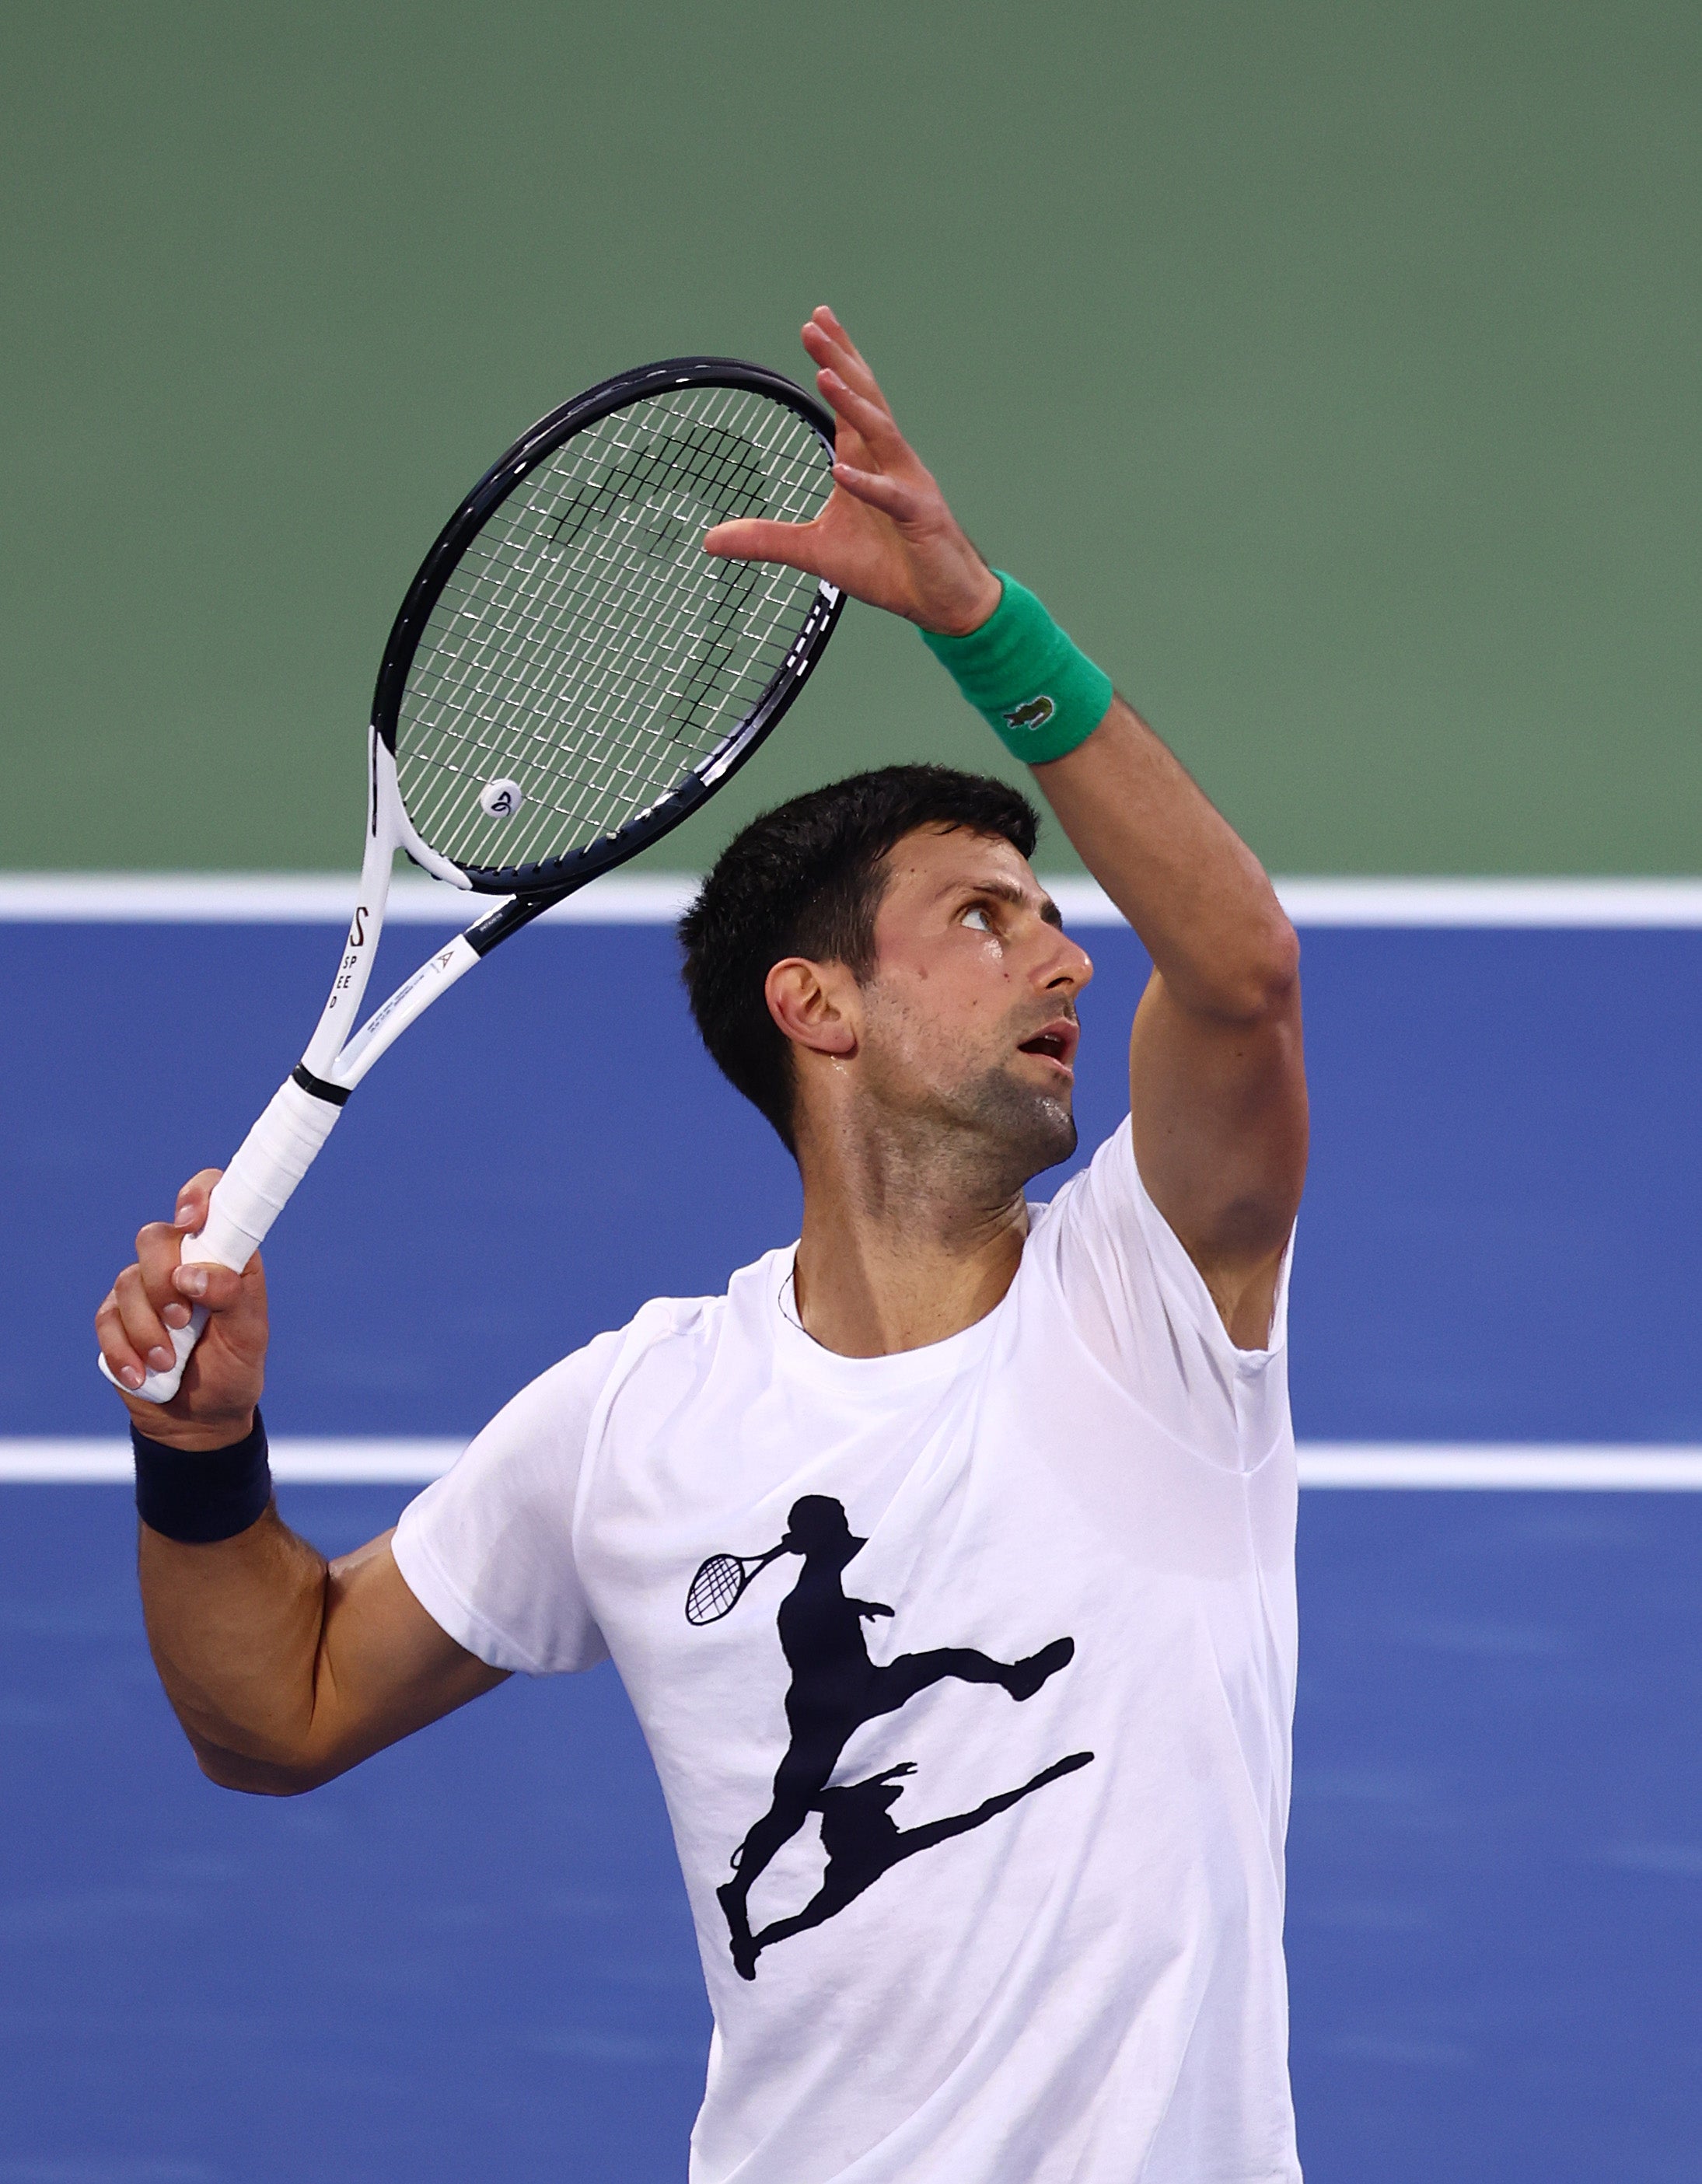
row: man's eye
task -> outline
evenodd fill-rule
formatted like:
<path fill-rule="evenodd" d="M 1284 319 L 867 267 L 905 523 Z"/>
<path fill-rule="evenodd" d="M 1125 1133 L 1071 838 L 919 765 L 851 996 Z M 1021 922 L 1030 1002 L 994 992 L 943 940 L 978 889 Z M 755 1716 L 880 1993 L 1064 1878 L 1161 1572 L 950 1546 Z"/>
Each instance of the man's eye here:
<path fill-rule="evenodd" d="M 965 912 L 962 922 L 971 928 L 990 933 L 994 929 L 986 910 L 979 905 L 972 907 Z"/>

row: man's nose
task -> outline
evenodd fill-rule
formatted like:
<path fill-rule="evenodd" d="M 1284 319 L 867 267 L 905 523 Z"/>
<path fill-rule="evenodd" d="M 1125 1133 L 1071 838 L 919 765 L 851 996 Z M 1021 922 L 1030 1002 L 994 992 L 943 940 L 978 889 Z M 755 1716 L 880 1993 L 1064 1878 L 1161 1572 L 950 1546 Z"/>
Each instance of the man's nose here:
<path fill-rule="evenodd" d="M 1044 983 L 1047 990 L 1060 990 L 1074 994 L 1090 983 L 1095 972 L 1092 961 L 1080 946 L 1059 929 L 1049 928 L 1055 944 L 1045 970 Z"/>

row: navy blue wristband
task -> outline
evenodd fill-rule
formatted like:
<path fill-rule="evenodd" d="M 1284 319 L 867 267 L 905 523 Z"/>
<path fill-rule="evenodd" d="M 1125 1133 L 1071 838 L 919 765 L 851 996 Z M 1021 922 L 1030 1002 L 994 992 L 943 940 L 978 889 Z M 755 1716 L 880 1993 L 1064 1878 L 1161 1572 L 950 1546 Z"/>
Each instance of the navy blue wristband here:
<path fill-rule="evenodd" d="M 225 1447 L 203 1451 L 186 1451 L 152 1440 L 132 1425 L 131 1434 L 136 1466 L 136 1505 L 142 1521 L 152 1529 L 179 1542 L 201 1544 L 232 1538 L 254 1524 L 271 1505 L 272 1491 L 265 1429 L 258 1408 L 252 1429 L 242 1440 Z"/>

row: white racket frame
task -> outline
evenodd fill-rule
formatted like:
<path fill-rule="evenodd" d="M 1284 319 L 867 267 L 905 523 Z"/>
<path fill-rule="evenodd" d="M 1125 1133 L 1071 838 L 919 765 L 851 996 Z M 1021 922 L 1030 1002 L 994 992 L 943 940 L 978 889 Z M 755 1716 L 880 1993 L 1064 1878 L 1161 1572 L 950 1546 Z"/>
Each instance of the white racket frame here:
<path fill-rule="evenodd" d="M 247 1266 L 331 1134 L 348 1095 L 405 1030 L 481 959 L 464 933 L 435 952 L 354 1030 L 380 940 L 396 852 L 405 850 L 423 868 L 472 897 L 486 916 L 511 899 L 474 893 L 465 873 L 422 841 L 406 815 L 398 788 L 394 760 L 375 726 L 369 732 L 369 801 L 366 840 L 357 903 L 328 999 L 299 1065 L 268 1103 L 214 1188 L 204 1227 L 183 1242 L 181 1262 L 219 1265 L 239 1273 Z M 101 1356 L 99 1370 L 125 1393 L 161 1405 L 176 1395 L 188 1360 L 207 1323 L 206 1309 L 197 1305 L 184 1329 L 169 1331 L 176 1358 L 171 1368 L 148 1373 L 138 1389 L 126 1389 Z"/>

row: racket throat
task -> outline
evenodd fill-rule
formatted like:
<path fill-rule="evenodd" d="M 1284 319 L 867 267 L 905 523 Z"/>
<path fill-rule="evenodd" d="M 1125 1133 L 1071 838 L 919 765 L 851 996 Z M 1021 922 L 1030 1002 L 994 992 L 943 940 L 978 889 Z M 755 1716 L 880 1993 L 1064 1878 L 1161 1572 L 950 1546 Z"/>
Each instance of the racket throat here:
<path fill-rule="evenodd" d="M 466 893 L 473 885 L 461 866 L 435 850 L 423 838 L 409 816 L 400 793 L 395 755 L 376 725 L 370 728 L 370 775 L 371 806 L 367 833 L 368 857 L 381 844 L 387 845 L 386 872 L 395 850 L 399 848 L 423 871 Z"/>
<path fill-rule="evenodd" d="M 303 1056 L 299 1070 L 321 1084 L 332 1085 L 338 1081 L 334 1064 L 356 1025 L 377 950 L 389 889 L 397 843 L 394 768 L 375 730 L 369 732 L 370 806 L 357 897 L 341 957 L 325 1007 Z"/>
<path fill-rule="evenodd" d="M 323 1081 L 343 1100 L 392 1044 L 445 990 L 480 961 L 480 952 L 465 934 L 458 934 L 402 984 L 374 1012 L 337 1056 L 332 1075 Z M 310 1069 L 312 1056 L 311 1048 L 300 1069 Z"/>

